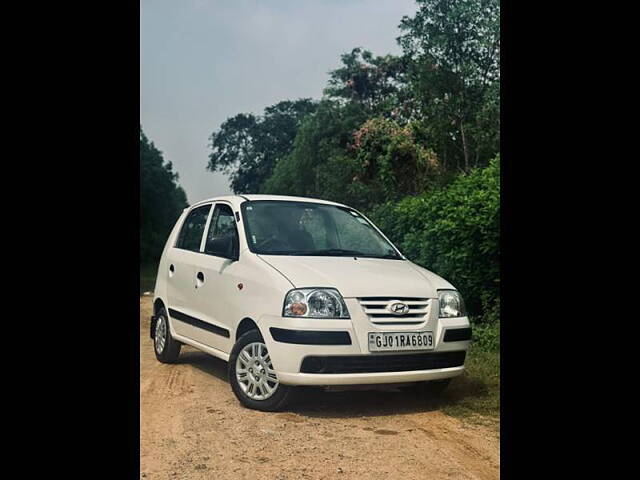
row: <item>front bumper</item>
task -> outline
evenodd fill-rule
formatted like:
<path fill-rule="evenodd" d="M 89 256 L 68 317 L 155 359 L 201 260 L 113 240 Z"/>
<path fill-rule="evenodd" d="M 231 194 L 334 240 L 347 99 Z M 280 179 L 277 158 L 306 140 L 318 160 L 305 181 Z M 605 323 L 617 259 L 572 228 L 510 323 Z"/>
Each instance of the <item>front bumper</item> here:
<path fill-rule="evenodd" d="M 433 380 L 449 378 L 459 375 L 464 371 L 464 366 L 448 368 L 419 371 L 391 372 L 336 374 L 315 374 L 279 372 L 278 376 L 280 383 L 290 385 L 357 385 L 382 384 L 414 382 Z"/>
<path fill-rule="evenodd" d="M 464 355 L 470 343 L 470 325 L 467 317 L 441 319 L 437 317 L 437 309 L 433 310 L 423 325 L 374 325 L 355 299 L 345 299 L 352 319 L 322 319 L 292 318 L 277 316 L 264 316 L 258 321 L 280 383 L 291 385 L 346 385 L 396 383 L 443 379 L 456 376 L 464 372 Z M 396 352 L 370 353 L 368 347 L 368 332 L 390 332 L 433 331 L 435 340 L 435 348 L 427 352 Z M 313 373 L 302 373 L 309 368 L 302 369 L 304 360 L 310 357 L 338 359 L 348 357 L 350 368 L 316 368 Z M 394 363 L 394 357 L 408 355 L 425 356 L 433 354 L 448 357 L 454 356 L 458 359 L 447 363 L 427 361 L 424 368 L 411 359 L 409 367 L 403 362 Z M 392 367 L 386 366 L 376 371 L 375 365 L 385 364 L 382 360 L 386 355 Z M 373 366 L 353 368 L 354 363 L 373 364 Z M 341 365 L 336 361 L 328 361 L 332 365 Z M 462 361 L 455 351 L 462 355 Z"/>

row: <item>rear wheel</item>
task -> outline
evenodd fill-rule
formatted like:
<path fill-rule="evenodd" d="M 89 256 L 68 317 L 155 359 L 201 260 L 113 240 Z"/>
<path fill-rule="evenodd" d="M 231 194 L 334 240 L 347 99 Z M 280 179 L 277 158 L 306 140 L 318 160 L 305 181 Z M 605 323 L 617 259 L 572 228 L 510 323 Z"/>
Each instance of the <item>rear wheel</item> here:
<path fill-rule="evenodd" d="M 179 356 L 181 348 L 181 343 L 174 339 L 171 334 L 167 314 L 165 309 L 162 306 L 158 311 L 156 317 L 157 318 L 155 327 L 154 340 L 154 351 L 157 359 L 163 363 L 175 363 Z"/>
<path fill-rule="evenodd" d="M 280 384 L 275 371 L 266 345 L 259 331 L 254 329 L 247 332 L 238 339 L 232 350 L 229 360 L 229 379 L 233 392 L 241 403 L 248 408 L 265 411 L 277 411 L 284 408 L 294 387 Z"/>

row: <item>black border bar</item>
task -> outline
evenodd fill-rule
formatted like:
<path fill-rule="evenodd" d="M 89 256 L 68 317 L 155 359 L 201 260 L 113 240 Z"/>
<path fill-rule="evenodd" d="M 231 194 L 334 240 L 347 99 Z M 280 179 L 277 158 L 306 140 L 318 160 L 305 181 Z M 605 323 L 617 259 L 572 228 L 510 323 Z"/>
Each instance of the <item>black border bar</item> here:
<path fill-rule="evenodd" d="M 283 329 L 275 327 L 270 327 L 270 333 L 275 341 L 284 343 L 310 345 L 352 345 L 350 334 L 346 331 L 323 331 L 295 330 Z"/>
<path fill-rule="evenodd" d="M 443 341 L 446 342 L 462 341 L 471 340 L 472 336 L 472 331 L 470 327 L 465 328 L 456 328 L 446 329 Z"/>
<path fill-rule="evenodd" d="M 193 326 L 227 338 L 229 338 L 230 334 L 229 330 L 211 324 L 173 309 L 169 308 L 169 315 L 173 318 Z"/>

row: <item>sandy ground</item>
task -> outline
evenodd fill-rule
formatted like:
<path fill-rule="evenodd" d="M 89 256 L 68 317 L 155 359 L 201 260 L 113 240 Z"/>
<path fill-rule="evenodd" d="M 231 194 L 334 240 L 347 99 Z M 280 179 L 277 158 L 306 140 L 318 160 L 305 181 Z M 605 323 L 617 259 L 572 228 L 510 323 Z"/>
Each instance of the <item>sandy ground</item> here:
<path fill-rule="evenodd" d="M 141 423 L 141 477 L 147 479 L 265 479 L 283 480 L 304 479 L 494 479 L 499 478 L 499 439 L 496 430 L 452 418 L 429 406 L 429 400 L 388 387 L 372 390 L 326 391 L 314 389 L 305 392 L 298 401 L 283 413 L 264 413 L 243 408 L 235 398 L 226 379 L 226 363 L 189 347 L 183 346 L 179 363 L 174 365 L 161 364 L 155 358 L 149 332 L 151 297 L 141 297 L 140 339 Z"/>

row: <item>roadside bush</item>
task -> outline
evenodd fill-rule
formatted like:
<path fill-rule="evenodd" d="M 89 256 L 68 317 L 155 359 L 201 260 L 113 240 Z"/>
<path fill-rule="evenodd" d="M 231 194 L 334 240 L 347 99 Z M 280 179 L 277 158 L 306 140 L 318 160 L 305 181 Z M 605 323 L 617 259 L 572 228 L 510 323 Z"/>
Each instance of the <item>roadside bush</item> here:
<path fill-rule="evenodd" d="M 473 347 L 486 352 L 496 352 L 500 350 L 500 322 L 498 321 L 495 323 L 482 323 L 473 325 L 472 338 Z"/>
<path fill-rule="evenodd" d="M 446 187 L 434 189 L 419 196 L 407 197 L 396 203 L 387 203 L 374 208 L 369 216 L 398 246 L 405 255 L 413 261 L 444 277 L 457 287 L 465 299 L 470 314 L 476 323 L 496 324 L 499 317 L 500 228 L 500 160 L 498 155 L 487 167 L 473 170 L 467 174 L 462 174 Z"/>
<path fill-rule="evenodd" d="M 485 352 L 499 352 L 500 348 L 500 297 L 496 297 L 491 304 L 483 303 L 483 315 L 480 321 L 476 321 L 472 318 L 473 325 L 472 336 L 472 342 L 475 348 Z"/>

